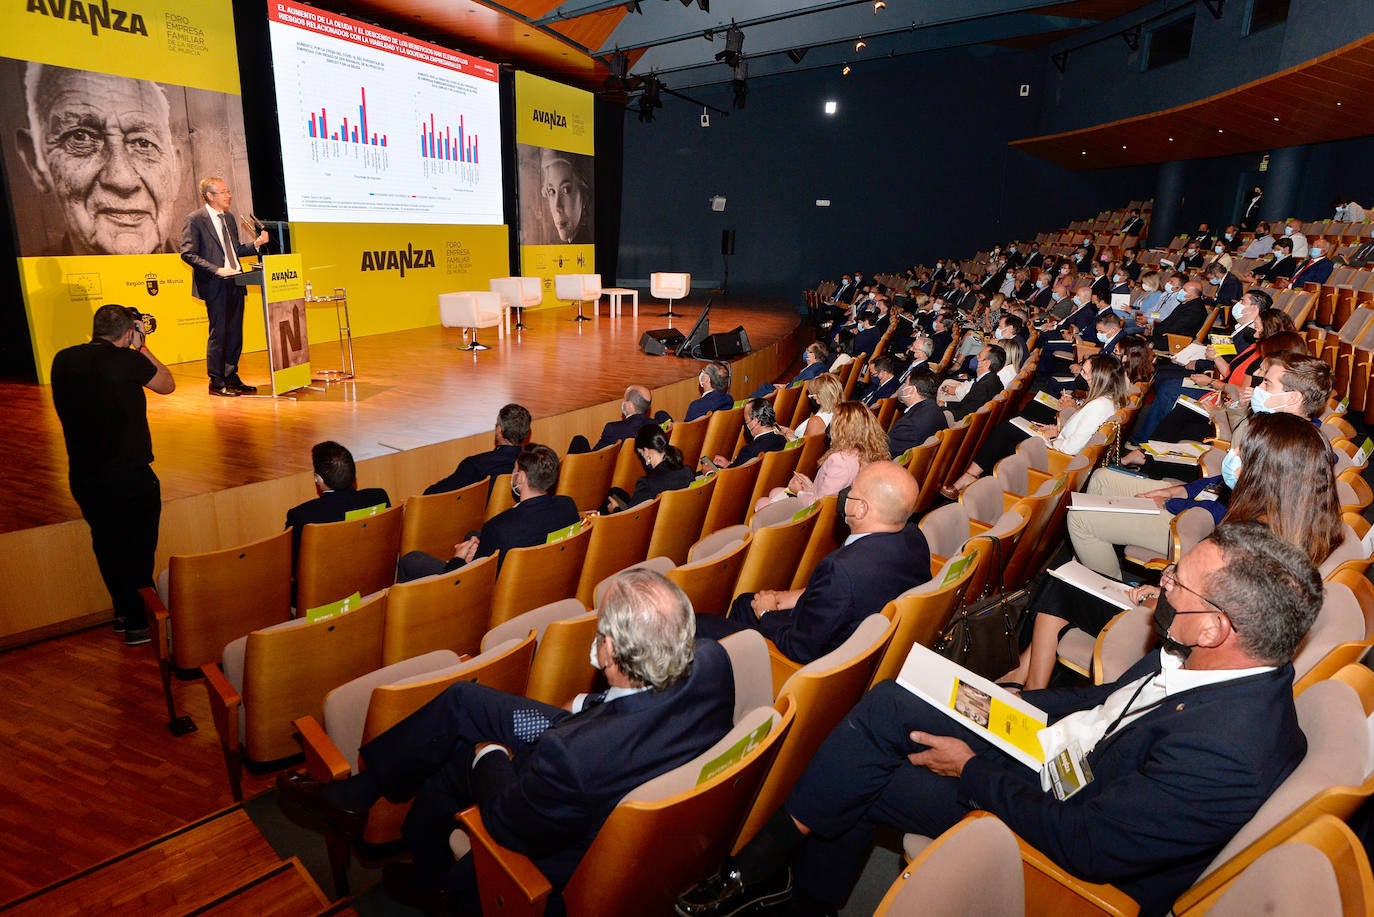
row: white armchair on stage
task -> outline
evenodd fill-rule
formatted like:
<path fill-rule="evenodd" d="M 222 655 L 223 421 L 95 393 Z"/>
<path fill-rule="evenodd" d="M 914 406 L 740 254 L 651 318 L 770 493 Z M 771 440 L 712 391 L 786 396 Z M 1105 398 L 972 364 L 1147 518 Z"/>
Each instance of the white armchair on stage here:
<path fill-rule="evenodd" d="M 582 314 L 582 303 L 588 301 L 592 302 L 594 311 L 597 303 L 602 294 L 601 279 L 600 274 L 556 274 L 555 283 L 556 295 L 559 299 L 577 302 L 578 314 L 572 321 L 585 321 L 590 319 Z"/>
<path fill-rule="evenodd" d="M 651 274 L 650 281 L 650 293 L 656 298 L 668 300 L 668 310 L 663 316 L 680 317 L 680 313 L 673 312 L 672 305 L 674 300 L 683 299 L 689 294 L 691 286 L 691 273 L 660 272 Z"/>
<path fill-rule="evenodd" d="M 490 280 L 490 290 L 499 296 L 506 316 L 506 330 L 509 331 L 509 315 L 511 310 L 520 310 L 537 307 L 541 304 L 543 296 L 541 277 L 505 277 Z M 524 330 L 527 326 L 522 322 L 522 312 L 517 312 L 515 328 Z"/>
<path fill-rule="evenodd" d="M 477 341 L 477 328 L 497 327 L 499 337 L 503 335 L 502 324 L 503 309 L 500 296 L 494 292 L 475 291 L 471 292 L 444 293 L 439 295 L 439 307 L 441 323 L 444 327 L 461 327 L 468 344 L 458 349 L 476 351 L 489 349 Z"/>

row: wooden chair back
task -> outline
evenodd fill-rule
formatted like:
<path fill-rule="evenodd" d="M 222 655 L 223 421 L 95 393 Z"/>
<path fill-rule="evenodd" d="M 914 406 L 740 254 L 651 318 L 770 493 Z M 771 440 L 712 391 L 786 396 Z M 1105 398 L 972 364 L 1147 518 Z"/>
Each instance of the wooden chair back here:
<path fill-rule="evenodd" d="M 474 561 L 446 574 L 393 585 L 389 590 L 383 636 L 383 665 L 389 665 L 439 649 L 449 649 L 461 655 L 477 654 L 487 624 L 496 581 L 498 558 L 493 555 Z"/>
<path fill-rule="evenodd" d="M 365 596 L 394 583 L 403 522 L 403 507 L 396 506 L 369 517 L 324 524 L 309 524 L 303 527 L 296 576 L 296 606 L 301 612 L 339 600 L 357 592 Z"/>
<path fill-rule="evenodd" d="M 669 439 L 670 444 L 678 448 L 682 452 L 684 466 L 696 469 L 702 455 L 711 414 L 692 421 L 680 421 L 673 424 Z"/>
<path fill-rule="evenodd" d="M 735 585 L 732 597 L 767 589 L 790 590 L 793 577 L 813 532 L 819 515 L 818 508 L 813 505 L 812 511 L 802 518 L 772 526 L 768 526 L 755 531 Z"/>
<path fill-rule="evenodd" d="M 487 499 L 484 522 L 515 506 L 517 501 L 511 489 L 513 476 L 509 473 L 494 476 L 491 483 L 491 488 Z"/>
<path fill-rule="evenodd" d="M 753 518 L 756 503 L 771 492 L 776 487 L 785 487 L 795 472 L 801 455 L 801 442 L 795 446 L 763 454 L 760 458 L 760 469 L 747 502 L 743 521 L 747 523 Z"/>
<path fill-rule="evenodd" d="M 564 708 L 580 693 L 587 693 L 594 688 L 599 672 L 589 663 L 587 649 L 592 643 L 597 630 L 598 614 L 594 610 L 576 616 L 548 622 L 540 635 L 524 694 L 531 699 Z"/>
<path fill-rule="evenodd" d="M 796 471 L 810 478 L 814 478 L 818 469 L 820 460 L 828 447 L 827 435 L 823 434 L 814 434 L 802 438 L 800 447 L 801 453 L 798 459 Z"/>
<path fill-rule="evenodd" d="M 259 762 L 273 761 L 296 754 L 298 750 L 294 737 L 293 720 L 309 715 L 322 722 L 324 697 L 330 690 L 381 666 L 382 635 L 386 604 L 384 592 L 345 614 L 297 626 L 254 631 L 248 634 L 244 655 L 242 702 L 244 713 L 244 746 L 248 759 Z"/>
<path fill-rule="evenodd" d="M 820 560 L 838 547 L 840 543 L 836 536 L 836 527 L 838 507 L 838 499 L 836 495 L 830 495 L 817 500 L 816 521 L 811 536 L 797 566 L 790 588 L 795 589 L 805 588 Z"/>
<path fill-rule="evenodd" d="M 667 557 L 677 564 L 686 562 L 690 547 L 701 537 L 703 524 L 712 501 L 717 481 L 715 475 L 702 482 L 683 489 L 665 492 L 657 498 L 659 508 L 647 550 L 647 557 Z"/>
<path fill-rule="evenodd" d="M 636 482 L 644 473 L 644 466 L 640 461 L 635 450 L 635 439 L 631 437 L 621 441 L 620 446 L 612 476 L 611 487 L 617 487 L 627 492 L 632 492 Z"/>
<path fill-rule="evenodd" d="M 874 410 L 875 417 L 880 427 L 885 431 L 890 429 L 898 413 L 899 403 L 895 397 L 887 397 L 879 401 Z"/>
<path fill-rule="evenodd" d="M 781 702 L 779 712 L 763 708 L 746 715 L 745 720 L 708 751 L 687 764 L 633 790 L 612 812 L 562 893 L 568 913 L 614 917 L 638 917 L 645 914 L 669 913 L 682 890 L 718 867 L 792 723 L 794 714 L 789 702 Z M 706 768 L 740 740 L 767 729 L 766 733 L 740 760 L 709 777 Z M 480 846 L 474 842 L 474 853 L 485 904 L 488 899 Z M 517 894 L 504 892 L 499 898 L 513 900 Z M 682 838 L 692 837 L 692 843 L 684 846 Z"/>
<path fill-rule="evenodd" d="M 797 396 L 790 418 L 784 419 L 783 415 L 777 415 L 778 424 L 794 430 L 800 428 L 811 415 L 812 408 L 809 396 L 810 380 L 805 380 L 796 388 Z"/>
<path fill-rule="evenodd" d="M 795 713 L 791 729 L 763 783 L 734 842 L 733 853 L 744 846 L 782 804 L 823 740 L 853 707 L 867 687 L 880 657 L 892 638 L 897 624 L 880 613 L 867 617 L 839 647 L 797 670 L 781 685 L 779 700 L 790 697 Z"/>
<path fill-rule="evenodd" d="M 264 539 L 218 551 L 187 555 L 172 555 L 169 559 L 168 608 L 171 642 L 165 639 L 156 641 L 160 659 L 165 653 L 177 669 L 191 670 L 218 660 L 223 647 L 233 639 L 290 618 L 291 533 L 288 529 Z"/>
<path fill-rule="evenodd" d="M 1354 568 L 1343 566 L 1330 576 L 1328 581 L 1341 584 L 1349 588 L 1359 605 L 1365 621 L 1365 639 L 1374 639 L 1374 585 L 1366 575 Z"/>
<path fill-rule="evenodd" d="M 961 605 L 978 568 L 979 552 L 967 551 L 947 562 L 941 571 L 927 583 L 903 593 L 890 603 L 894 624 L 893 636 L 875 667 L 869 687 L 896 677 L 912 647 L 916 644 L 931 648 L 957 608 Z"/>
<path fill-rule="evenodd" d="M 752 533 L 748 533 L 736 546 L 720 554 L 702 561 L 687 563 L 667 571 L 665 576 L 680 587 L 691 601 L 693 609 L 697 614 L 724 615 L 734 594 L 734 589 L 752 538 Z"/>
<path fill-rule="evenodd" d="M 485 479 L 466 487 L 444 493 L 412 496 L 405 500 L 400 550 L 402 555 L 412 551 L 421 551 L 439 557 L 450 556 L 454 545 L 464 540 L 469 532 L 480 530 L 484 521 L 490 481 Z"/>
<path fill-rule="evenodd" d="M 744 406 L 728 410 L 718 411 L 708 414 L 708 422 L 701 450 L 701 456 L 712 457 L 719 455 L 733 456 L 733 447 L 743 427 L 744 419 Z"/>
<path fill-rule="evenodd" d="M 742 523 L 749 506 L 749 499 L 761 470 L 761 457 L 756 457 L 743 465 L 732 468 L 722 468 L 713 475 L 716 481 L 713 495 L 698 537 L 708 535 L 715 531 L 728 526 Z"/>
<path fill-rule="evenodd" d="M 611 486 L 622 447 L 621 443 L 617 442 L 593 452 L 566 455 L 561 459 L 557 487 L 555 493 L 572 497 L 579 511 L 595 510 L 601 505 Z"/>
<path fill-rule="evenodd" d="M 919 492 L 915 509 L 915 514 L 921 514 L 929 510 L 939 495 L 939 489 L 953 464 L 955 455 L 958 451 L 969 429 L 967 422 L 937 432 L 935 435 L 938 445 L 928 467 Z"/>
<path fill-rule="evenodd" d="M 787 386 L 775 390 L 775 397 L 773 403 L 775 415 L 779 423 L 785 426 L 792 426 L 789 422 L 795 413 L 802 394 L 802 386 Z"/>
<path fill-rule="evenodd" d="M 561 599 L 575 597 L 577 593 L 581 568 L 586 556 L 592 533 L 590 527 L 585 527 L 581 532 L 558 542 L 506 551 L 497 579 L 491 606 L 490 628 L 502 623 L 519 614 Z"/>
<path fill-rule="evenodd" d="M 646 559 L 650 540 L 660 507 L 659 500 L 655 499 L 610 515 L 598 516 L 591 521 L 591 535 L 576 592 L 577 598 L 588 607 L 594 606 L 594 590 L 599 582 L 612 574 Z"/>
<path fill-rule="evenodd" d="M 954 452 L 944 472 L 945 483 L 953 484 L 965 471 L 978 445 L 996 407 L 995 401 L 990 401 L 982 406 L 968 418 L 965 432 L 960 441 L 958 450 Z"/>

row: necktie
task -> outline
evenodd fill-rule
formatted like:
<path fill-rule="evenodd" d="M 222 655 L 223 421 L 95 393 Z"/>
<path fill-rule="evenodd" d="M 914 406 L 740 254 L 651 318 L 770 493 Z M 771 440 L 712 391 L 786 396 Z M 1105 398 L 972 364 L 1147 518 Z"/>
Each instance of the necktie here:
<path fill-rule="evenodd" d="M 234 250 L 233 237 L 229 220 L 228 212 L 220 212 L 223 235 L 223 243 L 226 257 L 225 266 L 235 271 L 239 271 L 240 267 Z"/>

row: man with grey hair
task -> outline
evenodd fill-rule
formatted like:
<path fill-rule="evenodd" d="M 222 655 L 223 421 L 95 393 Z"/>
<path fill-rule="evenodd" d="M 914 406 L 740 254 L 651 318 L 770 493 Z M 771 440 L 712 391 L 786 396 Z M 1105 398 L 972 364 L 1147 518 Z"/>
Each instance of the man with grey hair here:
<path fill-rule="evenodd" d="M 788 865 L 793 862 L 798 896 L 792 914 L 842 903 L 863 866 L 878 825 L 931 836 L 940 834 L 974 808 L 989 812 L 1067 871 L 1092 882 L 1113 883 L 1140 904 L 1141 915 L 1163 914 L 1300 762 L 1307 749 L 1294 706 L 1292 657 L 1322 606 L 1322 583 L 1305 552 L 1254 522 L 1224 524 L 1164 572 L 1154 618 L 1161 645 L 1109 685 L 1027 691 L 1021 697 L 1047 714 L 1050 726 L 1039 734 L 1048 762 L 1081 761 L 1085 782 L 1067 795 L 1051 792 L 1048 777 L 1024 766 L 893 681 L 876 685 L 822 744 L 781 809 L 723 871 L 679 900 L 677 912 L 688 917 L 739 913 L 748 902 L 789 897 Z"/>
<path fill-rule="evenodd" d="M 152 81 L 31 63 L 26 64 L 24 83 L 29 127 L 18 130 L 15 144 L 30 179 L 41 194 L 53 198 L 63 213 L 65 228 L 61 241 L 43 252 L 26 250 L 23 254 L 146 254 L 172 251 L 170 242 L 182 169 L 181 154 L 171 132 L 169 103 L 162 88 Z"/>
<path fill-rule="evenodd" d="M 417 895 L 444 892 L 460 897 L 476 889 L 466 859 L 455 865 L 448 843 L 456 812 L 476 803 L 492 836 L 504 846 L 530 856 L 558 890 L 563 887 L 616 803 L 631 789 L 692 759 L 721 738 L 733 724 L 734 684 L 729 658 L 717 643 L 697 639 L 690 600 L 674 583 L 651 571 L 631 570 L 617 576 L 602 599 L 590 663 L 603 673 L 608 689 L 573 699 L 568 711 L 462 680 L 359 750 L 366 769 L 342 781 L 320 784 L 301 772 L 288 772 L 277 779 L 284 812 L 304 825 L 355 839 L 361 837 L 370 807 L 382 797 L 395 802 L 415 799 L 403 826 L 403 838 L 415 858 L 415 871 L 404 885 Z"/>
<path fill-rule="evenodd" d="M 702 392 L 701 397 L 690 403 L 683 421 L 693 421 L 713 411 L 732 409 L 734 401 L 729 393 L 730 381 L 730 370 L 728 365 L 723 363 L 709 363 L 702 368 L 698 378 L 699 386 Z"/>

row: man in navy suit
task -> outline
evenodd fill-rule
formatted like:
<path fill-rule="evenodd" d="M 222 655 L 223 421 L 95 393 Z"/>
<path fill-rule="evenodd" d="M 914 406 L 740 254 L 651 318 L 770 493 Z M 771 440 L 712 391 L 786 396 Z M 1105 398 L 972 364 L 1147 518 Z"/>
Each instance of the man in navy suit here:
<path fill-rule="evenodd" d="M 622 420 L 606 423 L 600 437 L 591 450 L 595 451 L 626 439 L 633 439 L 641 427 L 655 421 L 649 414 L 651 407 L 651 394 L 648 388 L 642 385 L 630 385 L 625 391 L 621 406 Z"/>
<path fill-rule="evenodd" d="M 293 529 L 293 557 L 298 554 L 302 530 L 305 524 L 329 523 L 343 521 L 348 513 L 375 507 L 387 508 L 391 505 L 386 491 L 381 488 L 367 488 L 359 491 L 356 486 L 356 468 L 353 457 L 347 448 L 336 442 L 324 441 L 313 446 L 311 451 L 315 486 L 318 496 L 289 510 L 286 517 L 286 527 Z"/>
<path fill-rule="evenodd" d="M 713 411 L 732 409 L 734 402 L 729 393 L 730 379 L 730 371 L 728 365 L 721 363 L 709 363 L 701 370 L 698 380 L 702 395 L 689 405 L 683 421 L 693 421 Z"/>
<path fill-rule="evenodd" d="M 1307 283 L 1324 284 L 1333 272 L 1333 263 L 1325 257 L 1327 242 L 1318 239 L 1309 244 L 1309 258 L 1292 276 L 1291 286 L 1296 289 Z"/>
<path fill-rule="evenodd" d="M 210 395 L 231 396 L 256 393 L 257 387 L 244 383 L 238 374 L 238 365 L 243 343 L 242 329 L 245 289 L 232 279 L 243 271 L 240 258 L 256 256 L 269 237 L 263 229 L 251 243 L 240 242 L 235 220 L 229 212 L 232 196 L 224 179 L 213 175 L 202 180 L 198 187 L 205 206 L 187 216 L 183 227 L 180 251 L 182 259 L 192 266 L 192 295 L 205 302 L 208 317 L 207 368 Z"/>
<path fill-rule="evenodd" d="M 1189 281 L 1183 285 L 1183 298 L 1171 312 L 1153 327 L 1152 342 L 1156 349 L 1167 350 L 1168 345 L 1167 335 L 1172 334 L 1193 338 L 1201 329 L 1207 318 L 1207 310 L 1201 298 L 1202 286 L 1198 281 Z"/>
<path fill-rule="evenodd" d="M 1224 306 L 1228 309 L 1241 298 L 1244 292 L 1241 282 L 1222 264 L 1214 263 L 1205 269 L 1204 274 L 1209 284 L 1212 288 L 1210 298 L 1214 303 Z"/>
<path fill-rule="evenodd" d="M 718 638 L 743 629 L 756 629 L 790 659 L 803 665 L 835 649 L 852 634 L 866 616 L 879 612 L 890 599 L 930 579 L 929 547 L 916 524 L 908 524 L 920 487 L 905 468 L 892 462 L 878 462 L 865 466 L 842 496 L 838 509 L 851 533 L 843 546 L 821 559 L 804 589 L 785 591 L 768 590 L 737 596 L 726 619 L 711 615 L 699 617 L 698 630 L 705 636 Z"/>
<path fill-rule="evenodd" d="M 412 551 L 402 557 L 398 565 L 398 583 L 452 571 L 476 559 L 503 553 L 510 548 L 528 547 L 545 543 L 549 534 L 576 523 L 581 518 L 575 503 L 569 496 L 553 494 L 558 480 L 559 460 L 551 448 L 539 444 L 529 444 L 522 449 L 512 471 L 511 486 L 518 500 L 516 505 L 487 521 L 479 532 L 454 546 L 453 556 L 447 562 L 421 551 Z"/>
<path fill-rule="evenodd" d="M 507 473 L 514 465 L 522 447 L 529 439 L 532 421 L 529 411 L 520 404 L 511 403 L 502 407 L 498 413 L 494 436 L 494 449 L 464 458 L 450 475 L 424 489 L 425 495 L 454 491 L 483 480 Z"/>
<path fill-rule="evenodd" d="M 903 412 L 894 423 L 888 434 L 889 453 L 895 458 L 915 446 L 922 444 L 931 436 L 948 426 L 947 419 L 944 412 L 937 403 L 938 379 L 928 367 L 922 367 L 913 371 L 897 392 L 898 401 L 903 407 Z"/>
<path fill-rule="evenodd" d="M 631 789 L 696 757 L 721 738 L 732 726 L 735 691 L 731 664 L 719 644 L 695 639 L 691 603 L 678 587 L 652 571 L 632 570 L 618 575 L 601 601 L 596 638 L 591 646 L 592 664 L 603 672 L 609 690 L 575 698 L 570 711 L 462 681 L 361 748 L 362 772 L 345 780 L 321 785 L 300 772 L 283 774 L 278 781 L 286 814 L 312 828 L 324 827 L 353 840 L 361 836 L 370 807 L 382 797 L 398 802 L 413 799 L 402 834 L 416 861 L 409 892 L 450 891 L 450 904 L 476 890 L 468 859 L 455 864 L 448 843 L 457 812 L 475 803 L 496 842 L 530 857 L 558 891 L 562 889 L 616 803 Z"/>
<path fill-rule="evenodd" d="M 870 373 L 872 377 L 861 399 L 862 404 L 875 408 L 880 401 L 895 394 L 898 387 L 897 366 L 895 358 L 885 353 L 876 358 L 870 365 Z"/>
<path fill-rule="evenodd" d="M 966 416 L 973 413 L 995 397 L 1004 387 L 998 373 L 1006 363 L 1005 349 L 997 345 L 986 345 L 980 351 L 977 357 L 976 378 L 963 398 L 958 400 L 947 400 L 942 406 L 948 409 L 957 422 Z"/>
<path fill-rule="evenodd" d="M 1075 744 L 1093 776 L 1078 792 L 1059 801 L 1034 772 L 892 681 L 874 688 L 821 746 L 784 806 L 713 884 L 698 885 L 677 910 L 692 916 L 731 912 L 718 901 L 728 896 L 733 906 L 762 893 L 776 900 L 787 883 L 776 878 L 795 857 L 797 888 L 806 898 L 834 906 L 843 901 L 864 863 L 879 824 L 934 837 L 976 808 L 989 811 L 1063 868 L 1089 882 L 1112 883 L 1140 903 L 1142 915 L 1162 914 L 1303 759 L 1307 747 L 1293 706 L 1291 657 L 1322 605 L 1322 584 L 1306 553 L 1255 522 L 1222 525 L 1165 574 L 1154 618 L 1163 648 L 1146 656 L 1113 684 L 1025 692 L 1023 699 L 1046 712 L 1051 726 L 1040 735 L 1050 757 Z"/>

